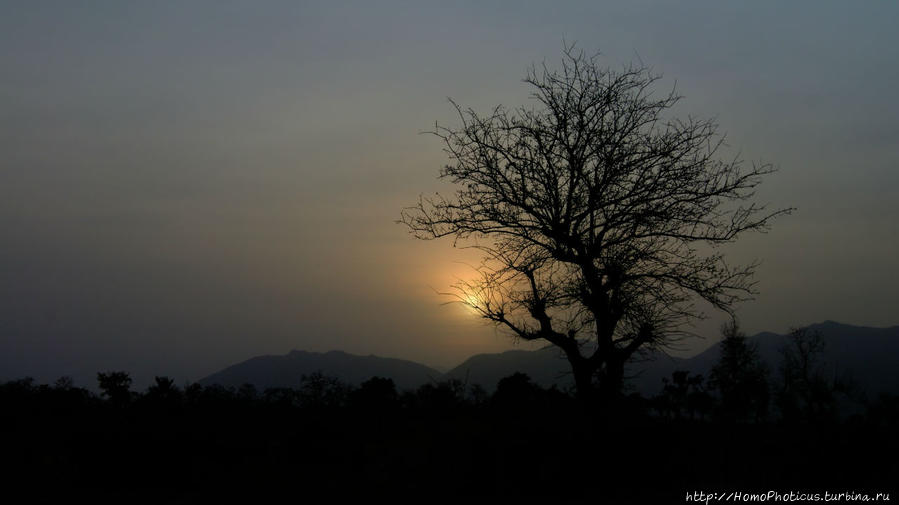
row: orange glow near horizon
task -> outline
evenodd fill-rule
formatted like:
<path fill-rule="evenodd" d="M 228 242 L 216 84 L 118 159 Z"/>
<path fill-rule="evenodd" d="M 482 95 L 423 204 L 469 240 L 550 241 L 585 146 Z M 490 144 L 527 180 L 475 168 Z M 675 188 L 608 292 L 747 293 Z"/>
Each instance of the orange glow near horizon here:
<path fill-rule="evenodd" d="M 461 300 L 469 313 L 477 315 L 482 315 L 478 307 L 483 307 L 483 302 L 478 296 L 474 294 L 466 293 Z"/>

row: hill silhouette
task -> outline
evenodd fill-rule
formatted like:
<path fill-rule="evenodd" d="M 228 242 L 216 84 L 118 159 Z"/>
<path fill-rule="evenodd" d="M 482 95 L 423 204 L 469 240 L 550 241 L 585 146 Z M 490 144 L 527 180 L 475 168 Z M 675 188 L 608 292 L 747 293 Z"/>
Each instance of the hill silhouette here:
<path fill-rule="evenodd" d="M 570 366 L 560 351 L 554 347 L 547 347 L 536 351 L 514 350 L 497 353 L 478 354 L 471 357 L 445 374 L 447 378 L 453 378 L 472 384 L 479 384 L 488 389 L 494 388 L 500 379 L 518 372 L 527 374 L 533 382 L 548 387 L 554 384 L 563 388 L 573 385 L 570 375 Z"/>
<path fill-rule="evenodd" d="M 867 394 L 876 395 L 882 392 L 899 393 L 899 330 L 899 326 L 884 328 L 862 327 L 827 321 L 807 327 L 812 331 L 820 331 L 826 347 L 820 358 L 825 370 L 832 374 L 848 374 Z M 449 371 L 446 376 L 463 380 L 467 377 L 470 383 L 479 383 L 488 388 L 493 388 L 498 380 L 517 371 L 528 374 L 535 382 L 545 387 L 555 384 L 564 390 L 572 383 L 566 362 L 554 348 L 549 348 L 536 351 L 509 351 L 502 353 L 476 355 Z M 717 342 L 691 358 L 672 357 L 660 352 L 651 353 L 643 360 L 629 365 L 629 387 L 645 396 L 652 396 L 662 389 L 662 378 L 671 377 L 672 371 L 683 370 L 707 376 L 719 358 L 720 350 Z M 750 337 L 750 341 L 758 346 L 759 355 L 775 377 L 781 360 L 781 350 L 787 343 L 787 335 L 763 332 Z"/>
<path fill-rule="evenodd" d="M 516 350 L 475 355 L 445 373 L 415 362 L 402 359 L 355 355 L 340 351 L 321 353 L 294 350 L 285 355 L 256 357 L 226 368 L 199 381 L 203 385 L 217 384 L 228 387 L 238 387 L 247 382 L 261 388 L 298 386 L 302 376 L 318 371 L 355 386 L 373 376 L 392 378 L 399 389 L 413 389 L 435 380 L 456 379 L 468 384 L 479 384 L 489 391 L 493 390 L 499 380 L 518 372 L 526 373 L 535 383 L 545 387 L 555 385 L 565 391 L 573 385 L 568 363 L 556 348 L 548 347 L 535 351 Z M 884 328 L 862 327 L 827 321 L 807 327 L 812 331 L 820 331 L 826 347 L 820 358 L 825 370 L 830 374 L 850 376 L 861 389 L 874 396 L 882 392 L 899 393 L 899 338 L 899 326 Z M 719 358 L 719 347 L 716 341 L 703 351 L 689 358 L 672 357 L 658 351 L 650 353 L 638 362 L 630 364 L 628 370 L 628 388 L 647 397 L 657 394 L 662 389 L 662 378 L 669 378 L 675 370 L 684 370 L 707 376 Z M 768 332 L 762 332 L 748 338 L 757 346 L 761 358 L 768 366 L 774 379 L 777 375 L 782 349 L 787 343 L 787 335 Z"/>
<path fill-rule="evenodd" d="M 285 387 L 294 388 L 299 386 L 303 375 L 319 372 L 327 376 L 335 377 L 351 385 L 358 385 L 374 376 L 391 378 L 399 389 L 413 389 L 432 380 L 439 379 L 443 374 L 436 370 L 418 363 L 402 359 L 355 355 L 340 351 L 331 351 L 323 353 L 294 350 L 284 355 L 270 355 L 255 357 L 228 367 L 197 381 L 203 385 L 217 384 L 227 387 L 238 387 L 247 383 L 252 384 L 261 389 L 277 387 Z"/>

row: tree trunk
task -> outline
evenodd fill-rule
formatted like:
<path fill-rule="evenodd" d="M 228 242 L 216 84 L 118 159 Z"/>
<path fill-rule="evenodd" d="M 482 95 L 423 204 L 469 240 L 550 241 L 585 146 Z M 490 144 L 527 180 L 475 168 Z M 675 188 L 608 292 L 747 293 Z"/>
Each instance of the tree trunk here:
<path fill-rule="evenodd" d="M 599 383 L 597 388 L 598 392 L 598 399 L 599 407 L 605 417 L 611 418 L 617 415 L 622 406 L 620 401 L 622 397 L 624 370 L 624 360 L 613 358 L 606 362 L 604 367 L 601 372 Z"/>
<path fill-rule="evenodd" d="M 624 371 L 624 361 L 619 359 L 608 361 L 603 365 L 599 366 L 579 355 L 568 357 L 574 377 L 576 389 L 576 397 L 587 411 L 608 419 L 615 418 L 621 405 Z"/>
<path fill-rule="evenodd" d="M 584 405 L 590 405 L 596 402 L 596 387 L 593 380 L 596 371 L 594 366 L 587 360 L 581 356 L 576 349 L 573 353 L 565 353 L 571 366 L 575 381 L 577 399 Z"/>
<path fill-rule="evenodd" d="M 624 362 L 619 359 L 611 359 L 605 362 L 605 366 L 602 372 L 599 384 L 599 392 L 603 400 L 613 400 L 621 395 L 623 386 Z"/>

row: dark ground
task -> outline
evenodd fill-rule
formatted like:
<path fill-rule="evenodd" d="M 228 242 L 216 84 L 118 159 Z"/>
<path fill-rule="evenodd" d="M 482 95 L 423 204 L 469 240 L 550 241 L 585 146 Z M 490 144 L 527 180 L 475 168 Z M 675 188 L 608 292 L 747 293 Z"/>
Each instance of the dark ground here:
<path fill-rule="evenodd" d="M 0 386 L 4 503 L 322 503 L 383 501 L 429 503 L 684 503 L 687 492 L 847 491 L 888 493 L 899 480 L 898 402 L 892 397 L 872 402 L 861 415 L 826 422 L 769 420 L 749 422 L 658 415 L 636 398 L 622 403 L 614 420 L 588 413 L 568 395 L 538 387 L 500 390 L 492 397 L 449 383 L 426 386 L 416 392 L 399 395 L 386 382 L 352 390 L 331 383 L 305 390 L 236 391 L 213 387 L 153 388 L 145 394 L 100 398 L 78 388 L 38 386 L 20 380 Z"/>

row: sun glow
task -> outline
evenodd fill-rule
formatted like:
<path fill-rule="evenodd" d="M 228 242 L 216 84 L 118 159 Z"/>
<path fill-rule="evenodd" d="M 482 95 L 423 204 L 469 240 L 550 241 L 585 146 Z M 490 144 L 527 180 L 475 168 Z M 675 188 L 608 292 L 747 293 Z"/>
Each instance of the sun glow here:
<path fill-rule="evenodd" d="M 466 293 L 460 297 L 460 301 L 464 304 L 466 308 L 469 312 L 479 314 L 480 312 L 479 308 L 483 308 L 483 301 L 475 294 L 470 293 Z"/>

